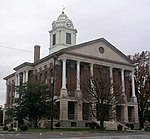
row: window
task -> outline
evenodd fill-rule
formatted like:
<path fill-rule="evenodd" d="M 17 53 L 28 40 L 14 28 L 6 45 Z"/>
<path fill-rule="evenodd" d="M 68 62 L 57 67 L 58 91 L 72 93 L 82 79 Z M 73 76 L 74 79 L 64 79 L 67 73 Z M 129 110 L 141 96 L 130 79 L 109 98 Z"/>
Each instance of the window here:
<path fill-rule="evenodd" d="M 66 44 L 71 44 L 71 33 L 66 33 Z"/>
<path fill-rule="evenodd" d="M 54 34 L 53 37 L 53 45 L 57 44 L 56 43 L 56 34 Z"/>
<path fill-rule="evenodd" d="M 41 83 L 42 79 L 42 72 L 39 77 L 39 80 Z"/>
<path fill-rule="evenodd" d="M 76 127 L 76 122 L 71 122 L 71 127 Z"/>
<path fill-rule="evenodd" d="M 104 49 L 101 45 L 99 48 L 99 51 L 102 55 L 104 53 Z"/>

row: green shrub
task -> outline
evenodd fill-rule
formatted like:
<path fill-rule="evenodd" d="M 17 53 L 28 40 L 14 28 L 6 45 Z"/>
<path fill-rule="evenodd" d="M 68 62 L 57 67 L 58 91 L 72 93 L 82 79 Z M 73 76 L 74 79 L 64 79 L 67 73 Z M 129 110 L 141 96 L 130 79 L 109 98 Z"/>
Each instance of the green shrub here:
<path fill-rule="evenodd" d="M 11 127 L 7 130 L 10 131 L 17 131 Z"/>
<path fill-rule="evenodd" d="M 96 127 L 96 123 L 92 122 L 90 125 L 91 129 L 95 129 Z"/>
<path fill-rule="evenodd" d="M 3 128 L 4 131 L 7 131 L 8 129 L 7 125 L 6 127 L 5 125 Z"/>
<path fill-rule="evenodd" d="M 28 126 L 26 125 L 21 125 L 20 128 L 21 131 L 27 131 L 28 130 Z"/>

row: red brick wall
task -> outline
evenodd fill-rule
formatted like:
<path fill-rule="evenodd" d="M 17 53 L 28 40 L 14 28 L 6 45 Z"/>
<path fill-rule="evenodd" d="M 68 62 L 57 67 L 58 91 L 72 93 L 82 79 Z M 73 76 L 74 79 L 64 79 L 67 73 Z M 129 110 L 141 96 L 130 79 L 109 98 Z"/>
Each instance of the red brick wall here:
<path fill-rule="evenodd" d="M 68 95 L 73 97 L 74 95 L 75 97 L 76 84 L 76 80 L 77 82 L 76 77 L 76 66 L 75 62 L 70 63 L 72 62 L 67 62 L 67 74 L 66 72 L 67 76 L 67 88 L 69 93 L 68 94 Z"/>

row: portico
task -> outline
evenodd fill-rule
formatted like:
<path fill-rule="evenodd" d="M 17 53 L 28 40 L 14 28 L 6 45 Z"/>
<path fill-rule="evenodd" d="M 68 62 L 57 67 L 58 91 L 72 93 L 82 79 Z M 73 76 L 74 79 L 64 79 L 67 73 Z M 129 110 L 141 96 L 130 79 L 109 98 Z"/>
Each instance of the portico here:
<path fill-rule="evenodd" d="M 81 79 L 81 74 L 82 70 L 81 69 L 81 65 L 88 65 L 87 71 L 88 69 L 91 77 L 94 73 L 94 67 L 97 65 L 105 66 L 100 62 L 98 64 L 98 61 L 87 61 L 79 59 L 79 61 L 77 57 L 73 59 L 72 56 L 70 59 L 69 56 L 66 58 L 60 59 L 62 62 L 62 87 L 60 93 L 60 120 L 69 120 L 69 116 L 68 118 L 69 112 L 69 105 L 68 107 L 69 102 L 74 102 L 75 106 L 74 104 L 74 120 L 83 120 L 83 113 L 81 104 L 83 104 L 82 100 Z M 131 87 L 132 88 L 131 93 L 132 93 L 131 96 L 130 101 L 132 101 L 134 97 L 134 103 L 136 104 L 135 93 L 134 83 L 133 72 L 132 68 L 127 66 L 121 66 L 116 64 L 118 63 L 113 64 L 108 62 L 105 62 L 105 65 L 109 68 L 109 72 L 112 85 L 114 81 L 113 76 L 114 76 L 114 72 L 116 69 L 121 72 L 120 73 L 119 75 L 118 75 L 121 81 L 122 87 L 122 91 L 124 98 L 125 96 L 125 102 L 127 102 L 123 105 L 120 105 L 124 108 L 120 111 L 121 115 L 120 114 L 121 117 L 120 122 L 124 123 L 128 123 L 130 121 L 127 119 L 131 119 L 128 113 L 130 105 L 129 106 L 130 102 L 128 104 L 126 94 L 128 93 L 125 86 L 127 86 L 127 84 L 125 81 L 126 71 L 130 76 L 130 78 L 132 82 Z M 67 63 L 73 62 L 71 61 L 75 61 L 73 63 L 75 64 L 74 69 L 75 67 L 75 73 L 76 81 L 76 89 L 74 90 L 75 94 L 74 98 L 69 95 L 71 94 L 68 94 L 68 89 L 66 85 L 70 83 L 66 83 L 67 78 L 66 74 L 67 70 Z M 132 116 L 133 117 L 133 114 L 136 118 L 137 116 L 137 106 L 138 105 L 133 105 Z M 131 121 L 138 122 L 138 119 L 132 118 L 134 119 Z M 110 93 L 113 93 L 113 86 L 110 91 Z M 77 101 L 80 100 L 80 102 Z M 92 117 L 90 118 L 89 116 L 90 120 Z M 136 113 L 136 117 L 135 115 Z"/>

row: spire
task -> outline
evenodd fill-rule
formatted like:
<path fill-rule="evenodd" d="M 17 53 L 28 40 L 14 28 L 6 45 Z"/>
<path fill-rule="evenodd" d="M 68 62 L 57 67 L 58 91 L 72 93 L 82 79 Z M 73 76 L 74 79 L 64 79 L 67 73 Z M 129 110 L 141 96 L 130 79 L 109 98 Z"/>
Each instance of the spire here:
<path fill-rule="evenodd" d="M 65 8 L 63 4 L 62 13 L 63 15 L 64 13 Z"/>

